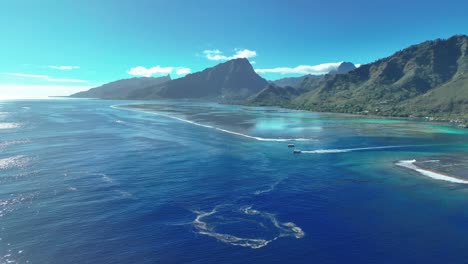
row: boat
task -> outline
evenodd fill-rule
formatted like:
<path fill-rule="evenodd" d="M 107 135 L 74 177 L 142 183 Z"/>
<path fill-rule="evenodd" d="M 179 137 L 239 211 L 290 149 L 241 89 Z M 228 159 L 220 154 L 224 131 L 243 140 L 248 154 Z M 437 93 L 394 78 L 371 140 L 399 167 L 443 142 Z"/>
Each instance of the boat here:
<path fill-rule="evenodd" d="M 297 149 L 296 148 L 293 152 L 294 154 L 298 154 L 302 153 L 302 151 Z"/>
<path fill-rule="evenodd" d="M 293 144 L 288 144 L 288 147 L 291 148 L 295 147 L 295 145 Z"/>

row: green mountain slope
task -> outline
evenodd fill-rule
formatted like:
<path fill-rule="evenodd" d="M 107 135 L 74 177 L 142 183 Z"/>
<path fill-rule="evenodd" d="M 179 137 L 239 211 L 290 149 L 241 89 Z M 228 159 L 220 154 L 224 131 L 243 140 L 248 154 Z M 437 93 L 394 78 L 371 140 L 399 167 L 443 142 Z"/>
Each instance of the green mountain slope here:
<path fill-rule="evenodd" d="M 258 93 L 248 98 L 246 104 L 253 105 L 271 106 L 275 105 L 284 106 L 288 106 L 292 100 L 305 93 L 312 91 L 320 86 L 327 77 L 329 75 L 345 74 L 355 69 L 356 69 L 355 65 L 349 62 L 343 62 L 336 70 L 330 71 L 330 73 L 326 75 L 307 75 L 300 77 L 285 78 L 274 81 L 268 86 Z"/>
<path fill-rule="evenodd" d="M 246 104 L 250 105 L 267 106 L 286 106 L 291 100 L 304 93 L 308 91 L 307 90 L 291 87 L 289 86 L 285 87 L 281 87 L 274 84 L 269 84 L 269 85 L 256 94 L 247 99 Z"/>
<path fill-rule="evenodd" d="M 340 75 L 327 75 L 320 84 L 303 82 L 300 88 L 310 90 L 289 102 L 290 107 L 316 111 L 322 111 L 352 113 L 368 113 L 389 116 L 424 116 L 428 115 L 442 117 L 466 116 L 468 97 L 468 37 L 458 35 L 445 40 L 428 41 L 408 48 L 398 52 L 393 55 L 370 64 L 364 65 L 346 74 Z"/>

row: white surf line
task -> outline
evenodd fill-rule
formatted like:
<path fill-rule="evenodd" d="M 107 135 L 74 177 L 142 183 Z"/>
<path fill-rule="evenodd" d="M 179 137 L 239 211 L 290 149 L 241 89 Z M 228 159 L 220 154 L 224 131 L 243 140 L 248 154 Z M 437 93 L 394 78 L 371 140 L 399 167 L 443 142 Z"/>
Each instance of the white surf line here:
<path fill-rule="evenodd" d="M 465 180 L 446 175 L 441 173 L 421 168 L 414 164 L 417 160 L 401 160 L 396 163 L 397 166 L 399 166 L 416 171 L 421 174 L 425 176 L 429 177 L 433 179 L 446 181 L 456 183 L 468 184 L 468 180 Z"/>
<path fill-rule="evenodd" d="M 245 134 L 216 127 L 208 125 L 201 124 L 193 121 L 188 120 L 173 116 L 168 115 L 155 112 L 140 110 L 135 110 L 117 106 L 110 106 L 115 109 L 120 109 L 132 111 L 141 112 L 157 115 L 177 120 L 183 122 L 202 127 L 216 130 L 222 132 L 251 139 L 257 140 L 260 141 L 281 142 L 296 141 L 316 141 L 316 139 L 300 138 L 269 138 L 257 137 Z"/>
<path fill-rule="evenodd" d="M 372 150 L 379 149 L 403 148 L 408 147 L 415 147 L 434 146 L 432 145 L 396 145 L 394 146 L 387 146 L 367 147 L 359 148 L 339 149 L 328 149 L 308 150 L 301 150 L 301 153 L 312 154 L 323 154 L 338 153 L 342 153 L 356 151 Z"/>

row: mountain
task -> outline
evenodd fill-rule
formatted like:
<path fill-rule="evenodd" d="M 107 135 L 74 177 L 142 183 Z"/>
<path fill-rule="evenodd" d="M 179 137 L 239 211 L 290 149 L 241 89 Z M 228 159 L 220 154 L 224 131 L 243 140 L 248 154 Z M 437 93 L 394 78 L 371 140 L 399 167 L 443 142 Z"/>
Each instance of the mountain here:
<path fill-rule="evenodd" d="M 245 104 L 253 105 L 272 106 L 272 105 L 285 106 L 289 105 L 291 101 L 303 94 L 311 91 L 320 85 L 327 76 L 330 75 L 345 74 L 352 70 L 356 69 L 355 65 L 349 62 L 344 62 L 340 64 L 336 70 L 331 71 L 326 75 L 307 75 L 299 77 L 284 78 L 271 82 L 271 84 L 258 93 L 248 98 Z"/>
<path fill-rule="evenodd" d="M 297 87 L 305 80 L 303 79 L 310 78 L 319 79 L 323 78 L 324 75 L 313 75 L 310 74 L 306 75 L 298 77 L 289 77 L 283 78 L 269 82 L 277 86 L 284 87 L 288 87 L 286 86 L 293 87 Z"/>
<path fill-rule="evenodd" d="M 318 80 L 306 77 L 296 89 L 300 92 L 306 91 L 295 97 L 290 93 L 292 99 L 286 100 L 287 96 L 270 87 L 271 91 L 264 91 L 249 98 L 245 104 L 269 105 L 269 101 L 277 103 L 282 106 L 291 108 L 316 111 L 351 113 L 406 117 L 410 116 L 425 117 L 429 116 L 444 119 L 455 119 L 459 118 L 468 120 L 468 37 L 464 35 L 456 35 L 446 40 L 438 39 L 411 46 L 388 57 L 360 67 L 345 74 L 329 74 Z M 267 98 L 268 102 L 260 100 Z"/>
<path fill-rule="evenodd" d="M 340 64 L 336 70 L 333 70 L 328 73 L 333 75 L 337 74 L 345 74 L 355 69 L 356 69 L 356 67 L 353 63 L 349 62 L 344 62 Z"/>
<path fill-rule="evenodd" d="M 323 111 L 353 113 L 369 113 L 388 116 L 416 116 L 467 117 L 468 109 L 468 36 L 458 35 L 445 40 L 439 39 L 412 46 L 371 64 L 364 65 L 346 74 L 340 75 L 327 75 L 319 85 L 310 85 L 304 81 L 300 88 L 311 90 L 292 100 L 289 104 L 292 107 L 316 111 Z"/>
<path fill-rule="evenodd" d="M 275 105 L 278 106 L 282 106 L 286 104 L 298 96 L 308 91 L 309 90 L 300 89 L 289 86 L 283 87 L 278 86 L 274 84 L 269 84 L 269 85 L 256 94 L 247 99 L 246 104 L 250 105 L 265 106 L 271 106 Z"/>
<path fill-rule="evenodd" d="M 258 92 L 268 85 L 268 82 L 255 73 L 253 68 L 247 59 L 243 58 L 228 61 L 196 73 L 190 74 L 182 78 L 177 79 L 161 84 L 134 91 L 128 97 L 132 99 L 159 99 L 163 98 L 172 99 L 204 99 L 222 101 L 232 101 L 243 100 L 252 95 Z"/>
<path fill-rule="evenodd" d="M 279 86 L 284 87 L 289 86 L 294 87 L 298 87 L 306 78 L 313 79 L 320 79 L 324 77 L 326 75 L 314 75 L 308 74 L 310 75 L 306 75 L 298 77 L 289 77 L 276 80 L 269 82 Z M 353 63 L 349 62 L 344 62 L 339 65 L 337 69 L 331 71 L 327 74 L 345 74 L 352 70 L 356 69 L 356 67 Z"/>
<path fill-rule="evenodd" d="M 90 98 L 113 99 L 124 99 L 128 97 L 133 91 L 141 89 L 141 88 L 161 84 L 171 80 L 170 75 L 162 77 L 155 78 L 151 77 L 147 77 L 133 78 L 120 80 L 105 84 L 101 86 L 91 89 L 87 91 L 77 93 L 70 96 L 70 97 L 83 98 Z"/>

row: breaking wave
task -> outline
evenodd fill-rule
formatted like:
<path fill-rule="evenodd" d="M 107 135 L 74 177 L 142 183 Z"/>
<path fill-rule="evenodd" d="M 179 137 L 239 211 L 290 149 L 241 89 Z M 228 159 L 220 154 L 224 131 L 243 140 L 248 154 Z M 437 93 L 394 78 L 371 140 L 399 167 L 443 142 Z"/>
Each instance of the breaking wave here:
<path fill-rule="evenodd" d="M 433 179 L 446 181 L 456 183 L 468 184 L 468 180 L 465 180 L 457 178 L 437 172 L 434 171 L 421 168 L 414 164 L 417 160 L 403 160 L 396 162 L 396 165 L 402 167 L 412 170 L 413 170 L 425 176 L 429 177 Z"/>
<path fill-rule="evenodd" d="M 208 212 L 194 211 L 197 215 L 193 223 L 197 233 L 215 238 L 219 241 L 227 244 L 255 249 L 261 248 L 278 239 L 284 237 L 294 237 L 298 239 L 304 237 L 305 234 L 302 229 L 292 222 L 280 222 L 274 214 L 269 213 L 258 210 L 252 209 L 252 206 L 244 206 L 234 211 L 228 211 L 228 213 L 233 213 L 232 220 L 243 226 L 254 223 L 260 227 L 255 229 L 266 230 L 266 233 L 261 237 L 256 238 L 244 237 L 227 233 L 223 233 L 222 231 L 217 231 L 217 227 L 221 226 L 224 224 L 229 223 L 231 217 L 223 215 L 223 217 L 215 217 L 224 206 L 218 206 Z"/>

